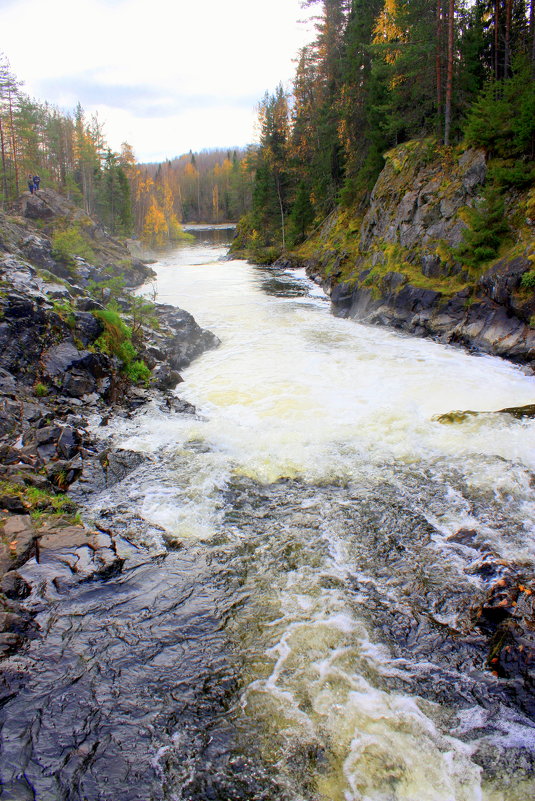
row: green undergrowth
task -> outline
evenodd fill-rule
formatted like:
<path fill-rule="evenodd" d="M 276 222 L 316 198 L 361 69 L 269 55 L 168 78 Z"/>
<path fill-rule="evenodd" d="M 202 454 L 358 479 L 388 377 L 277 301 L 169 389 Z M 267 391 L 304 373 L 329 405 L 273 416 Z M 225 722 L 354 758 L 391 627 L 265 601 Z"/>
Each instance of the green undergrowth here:
<path fill-rule="evenodd" d="M 58 300 L 53 303 L 53 310 L 73 331 L 76 326 L 76 322 L 74 314 L 75 312 L 75 308 L 70 300 L 62 299 L 63 300 Z"/>
<path fill-rule="evenodd" d="M 80 225 L 69 225 L 62 228 L 57 228 L 53 233 L 51 239 L 53 257 L 71 266 L 75 265 L 75 257 L 80 257 L 90 262 L 95 259 L 95 254 L 93 249 L 84 236 Z"/>
<path fill-rule="evenodd" d="M 98 337 L 94 344 L 96 348 L 107 355 L 117 357 L 121 363 L 121 372 L 131 381 L 135 383 L 143 383 L 147 384 L 150 378 L 151 371 L 140 357 L 132 341 L 132 328 L 127 325 L 116 310 L 108 308 L 103 310 L 97 310 L 93 312 L 94 316 L 101 321 L 104 327 L 102 334 Z"/>
<path fill-rule="evenodd" d="M 33 387 L 35 395 L 38 397 L 45 397 L 49 394 L 49 389 L 46 385 L 41 382 L 37 382 Z"/>

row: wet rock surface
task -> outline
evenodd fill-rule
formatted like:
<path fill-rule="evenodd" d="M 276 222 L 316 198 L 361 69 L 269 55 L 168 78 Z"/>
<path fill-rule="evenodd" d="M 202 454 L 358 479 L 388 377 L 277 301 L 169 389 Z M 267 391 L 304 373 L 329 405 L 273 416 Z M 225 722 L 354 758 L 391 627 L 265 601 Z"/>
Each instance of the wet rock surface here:
<path fill-rule="evenodd" d="M 209 798 L 271 799 L 284 797 L 271 778 L 253 761 L 235 755 L 237 733 L 232 723 L 225 719 L 236 692 L 237 663 L 221 624 L 236 600 L 221 566 L 210 564 L 194 549 L 151 561 L 126 544 L 118 542 L 117 549 L 126 556 L 125 566 L 118 576 L 69 588 L 68 599 L 36 614 L 36 624 L 47 632 L 45 654 L 38 640 L 28 646 L 24 654 L 5 664 L 2 687 L 3 705 L 0 715 L 4 754 L 0 769 L 4 793 L 14 798 L 93 798 L 150 801 L 171 797 L 176 787 L 182 787 L 182 797 L 194 801 Z M 78 561 L 73 565 L 70 549 L 43 548 L 41 561 L 26 566 L 25 577 L 34 587 L 33 604 L 43 608 L 42 596 L 54 598 L 66 591 L 73 568 L 85 574 L 90 564 L 79 535 L 74 536 Z"/>
<path fill-rule="evenodd" d="M 535 371 L 535 291 L 521 281 L 533 268 L 533 223 L 527 220 L 527 229 L 519 233 L 517 218 L 509 219 L 516 244 L 508 256 L 498 258 L 483 272 L 471 271 L 459 261 L 456 250 L 463 240 L 463 232 L 467 227 L 468 211 L 482 204 L 487 168 L 484 151 L 468 150 L 446 165 L 425 152 L 425 142 L 414 141 L 402 144 L 385 155 L 386 163 L 372 191 L 365 212 L 351 221 L 355 227 L 354 244 L 349 237 L 351 254 L 330 248 L 332 230 L 336 223 L 336 211 L 324 223 L 319 236 L 317 254 L 304 258 L 286 259 L 286 263 L 305 267 L 310 276 L 318 280 L 331 297 L 335 312 L 367 323 L 393 327 L 419 336 L 430 337 L 444 343 L 464 346 L 472 351 L 502 356 Z M 518 215 L 522 217 L 525 203 L 513 194 L 508 203 L 518 203 Z"/>
<path fill-rule="evenodd" d="M 103 228 L 65 198 L 46 188 L 36 195 L 24 194 L 20 202 L 20 218 L 0 214 L 0 283 L 0 523 L 0 581 L 4 575 L 0 602 L 8 606 L 28 594 L 27 585 L 16 571 L 29 560 L 62 566 L 55 583 L 65 588 L 91 578 L 107 576 L 121 570 L 122 560 L 116 553 L 113 530 L 100 536 L 108 541 L 97 546 L 93 531 L 79 522 L 76 503 L 63 494 L 75 486 L 78 501 L 125 478 L 144 458 L 95 441 L 88 431 L 88 417 L 100 415 L 104 424 L 115 413 L 127 415 L 154 399 L 174 413 L 195 413 L 195 409 L 170 392 L 182 379 L 173 364 L 187 365 L 206 348 L 218 345 L 218 339 L 199 327 L 191 315 L 171 307 L 156 306 L 159 330 L 145 328 L 139 346 L 151 351 L 150 366 L 156 369 L 152 387 L 135 386 L 122 374 L 120 360 L 97 347 L 104 324 L 92 313 L 104 306 L 86 293 L 89 280 L 108 279 L 119 265 L 127 283 L 135 286 L 154 274 L 150 268 L 131 257 L 122 243 L 110 237 Z M 84 234 L 91 238 L 95 265 L 78 257 L 69 262 L 60 260 L 50 243 L 55 224 L 83 225 Z M 13 631 L 10 616 L 0 619 L 4 656 L 24 643 L 24 628 Z M 131 300 L 123 296 L 119 302 L 128 310 Z"/>
<path fill-rule="evenodd" d="M 182 540 L 177 551 L 166 547 L 164 532 L 131 512 L 132 500 L 97 510 L 92 533 L 70 525 L 61 537 L 52 531 L 41 535 L 36 556 L 5 581 L 15 597 L 21 592 L 34 616 L 34 632 L 24 651 L 4 661 L 2 721 L 6 758 L 1 765 L 3 787 L 15 797 L 31 794 L 44 801 L 68 793 L 72 799 L 121 797 L 137 801 L 172 799 L 177 787 L 186 801 L 314 798 L 308 774 L 329 760 L 329 740 L 318 731 L 305 743 L 282 731 L 286 764 L 274 766 L 260 756 L 262 738 L 253 721 L 234 715 L 249 662 L 271 662 L 282 610 L 272 599 L 290 584 L 303 581 L 301 598 L 321 594 L 327 606 L 319 621 L 301 617 L 317 659 L 314 630 L 332 611 L 347 611 L 370 636 L 360 645 L 348 634 L 351 650 L 360 654 L 350 673 L 362 673 L 375 690 L 414 695 L 440 705 L 455 735 L 466 742 L 487 779 L 513 769 L 528 780 L 535 766 L 535 753 L 527 737 L 515 748 L 506 739 L 533 726 L 533 577 L 521 566 L 502 559 L 485 526 L 491 519 L 504 538 L 515 537 L 505 507 L 516 499 L 482 497 L 464 485 L 462 469 L 448 468 L 449 486 L 444 485 L 438 464 L 401 469 L 383 464 L 379 482 L 364 475 L 350 484 L 309 485 L 293 479 L 265 485 L 237 476 L 220 492 L 224 518 L 211 548 Z M 453 487 L 470 504 L 480 526 L 446 532 L 432 523 Z M 277 691 L 289 693 L 303 668 L 310 668 L 305 645 L 304 663 L 291 659 L 276 677 Z M 116 485 L 114 497 L 129 496 L 127 475 Z M 161 547 L 149 552 L 142 542 L 160 534 Z M 379 666 L 372 646 L 375 641 L 383 648 Z M 10 618 L 14 640 L 20 621 Z M 303 700 L 300 715 L 309 709 Z"/>

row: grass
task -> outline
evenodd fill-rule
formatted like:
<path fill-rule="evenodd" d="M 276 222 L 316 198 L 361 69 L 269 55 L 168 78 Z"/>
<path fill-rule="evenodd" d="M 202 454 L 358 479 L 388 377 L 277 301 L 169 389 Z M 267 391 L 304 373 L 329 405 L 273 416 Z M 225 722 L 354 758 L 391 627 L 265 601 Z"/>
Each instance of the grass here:
<path fill-rule="evenodd" d="M 40 382 L 37 382 L 34 386 L 34 392 L 37 397 L 43 397 L 47 396 L 49 391 L 48 387 L 44 384 Z"/>
<path fill-rule="evenodd" d="M 62 493 L 54 493 L 39 489 L 35 487 L 3 480 L 0 484 L 0 494 L 8 497 L 19 498 L 31 517 L 36 520 L 42 520 L 51 516 L 68 516 L 71 523 L 76 521 L 80 518 L 76 505 L 69 497 Z"/>
<path fill-rule="evenodd" d="M 54 302 L 53 307 L 54 312 L 73 330 L 76 326 L 76 322 L 74 314 L 75 309 L 69 300 L 58 300 Z"/>

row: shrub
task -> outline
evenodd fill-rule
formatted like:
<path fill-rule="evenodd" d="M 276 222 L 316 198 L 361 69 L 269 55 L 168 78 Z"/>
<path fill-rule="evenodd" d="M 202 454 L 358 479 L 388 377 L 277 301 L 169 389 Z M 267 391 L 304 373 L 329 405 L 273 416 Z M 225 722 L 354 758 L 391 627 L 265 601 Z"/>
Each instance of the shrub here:
<path fill-rule="evenodd" d="M 523 274 L 520 285 L 524 289 L 535 289 L 535 270 L 531 270 Z"/>
<path fill-rule="evenodd" d="M 143 383 L 148 384 L 151 374 L 150 370 L 142 360 L 136 360 L 126 366 L 124 371 L 128 378 L 134 383 L 142 382 Z"/>
<path fill-rule="evenodd" d="M 77 227 L 73 226 L 53 233 L 52 240 L 52 252 L 53 256 L 69 264 L 73 264 L 75 255 L 81 257 L 89 261 L 93 260 L 95 256 L 94 252 L 90 246 L 85 240 Z"/>
<path fill-rule="evenodd" d="M 47 386 L 40 382 L 37 382 L 34 386 L 34 392 L 36 396 L 40 397 L 44 397 L 48 395 L 48 390 Z"/>
<path fill-rule="evenodd" d="M 468 210 L 468 217 L 469 227 L 463 231 L 463 243 L 454 251 L 454 255 L 462 260 L 463 264 L 476 269 L 496 256 L 501 243 L 508 230 L 508 226 L 504 219 L 504 200 L 499 191 L 494 187 L 488 187 L 485 193 L 481 207 Z"/>
<path fill-rule="evenodd" d="M 121 274 L 115 275 L 113 267 L 105 267 L 101 275 L 97 280 L 90 279 L 88 283 L 89 292 L 97 299 L 103 303 L 110 300 L 115 300 L 121 296 L 126 283 L 124 276 Z"/>
<path fill-rule="evenodd" d="M 138 353 L 132 342 L 132 330 L 121 318 L 118 312 L 113 309 L 93 311 L 94 316 L 103 323 L 104 331 L 95 342 L 95 347 L 108 355 L 117 357 L 122 363 L 122 373 L 134 382 L 142 381 L 146 383 L 150 376 L 150 371 L 143 361 L 138 359 Z"/>
<path fill-rule="evenodd" d="M 143 327 L 148 327 L 154 330 L 158 330 L 159 326 L 159 321 L 156 312 L 155 304 L 145 298 L 137 296 L 133 296 L 130 300 L 130 305 L 129 312 L 131 319 L 133 341 L 140 341 Z"/>

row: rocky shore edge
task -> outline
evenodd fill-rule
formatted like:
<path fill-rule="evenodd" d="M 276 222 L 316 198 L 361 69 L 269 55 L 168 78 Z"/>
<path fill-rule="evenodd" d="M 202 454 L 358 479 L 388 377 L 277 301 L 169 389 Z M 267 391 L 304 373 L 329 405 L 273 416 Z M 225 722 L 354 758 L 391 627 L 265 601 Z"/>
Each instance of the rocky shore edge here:
<path fill-rule="evenodd" d="M 137 320 L 136 358 L 143 367 L 140 378 L 126 374 L 120 357 L 101 346 L 107 319 L 99 318 L 107 294 L 114 290 L 115 307 L 121 311 L 120 326 L 131 323 L 131 289 L 153 277 L 153 271 L 66 199 L 49 190 L 37 196 L 23 195 L 17 215 L 0 215 L 0 658 L 13 654 L 27 638 L 38 635 L 33 618 L 41 607 L 74 583 L 110 576 L 122 569 L 126 553 L 133 551 L 124 522 L 115 528 L 113 515 L 90 526 L 82 519 L 82 509 L 68 492 L 72 486 L 79 500 L 118 482 L 138 466 L 143 456 L 109 446 L 104 435 L 95 437 L 90 428 L 100 424 L 103 433 L 113 415 L 129 416 L 151 401 L 170 414 L 195 414 L 195 409 L 172 391 L 181 381 L 180 372 L 197 356 L 220 343 L 215 335 L 199 326 L 188 312 L 165 304 L 150 303 L 150 320 Z M 59 224 L 65 231 L 65 220 L 90 242 L 94 263 L 80 256 L 60 255 L 54 250 L 54 231 Z M 31 584 L 18 571 L 31 560 L 35 565 Z M 112 328 L 119 315 L 112 317 Z"/>
<path fill-rule="evenodd" d="M 246 225 L 239 225 L 230 251 L 234 256 L 277 267 L 304 268 L 331 298 L 334 313 L 369 324 L 394 328 L 411 334 L 462 347 L 474 353 L 497 355 L 520 365 L 529 374 L 535 373 L 535 188 L 500 187 L 494 191 L 488 158 L 482 150 L 441 151 L 429 140 L 411 140 L 385 153 L 385 164 L 371 192 L 353 207 L 337 206 L 303 243 L 271 259 L 273 247 L 261 250 Z M 487 258 L 479 262 L 466 241 L 479 237 Z"/>

